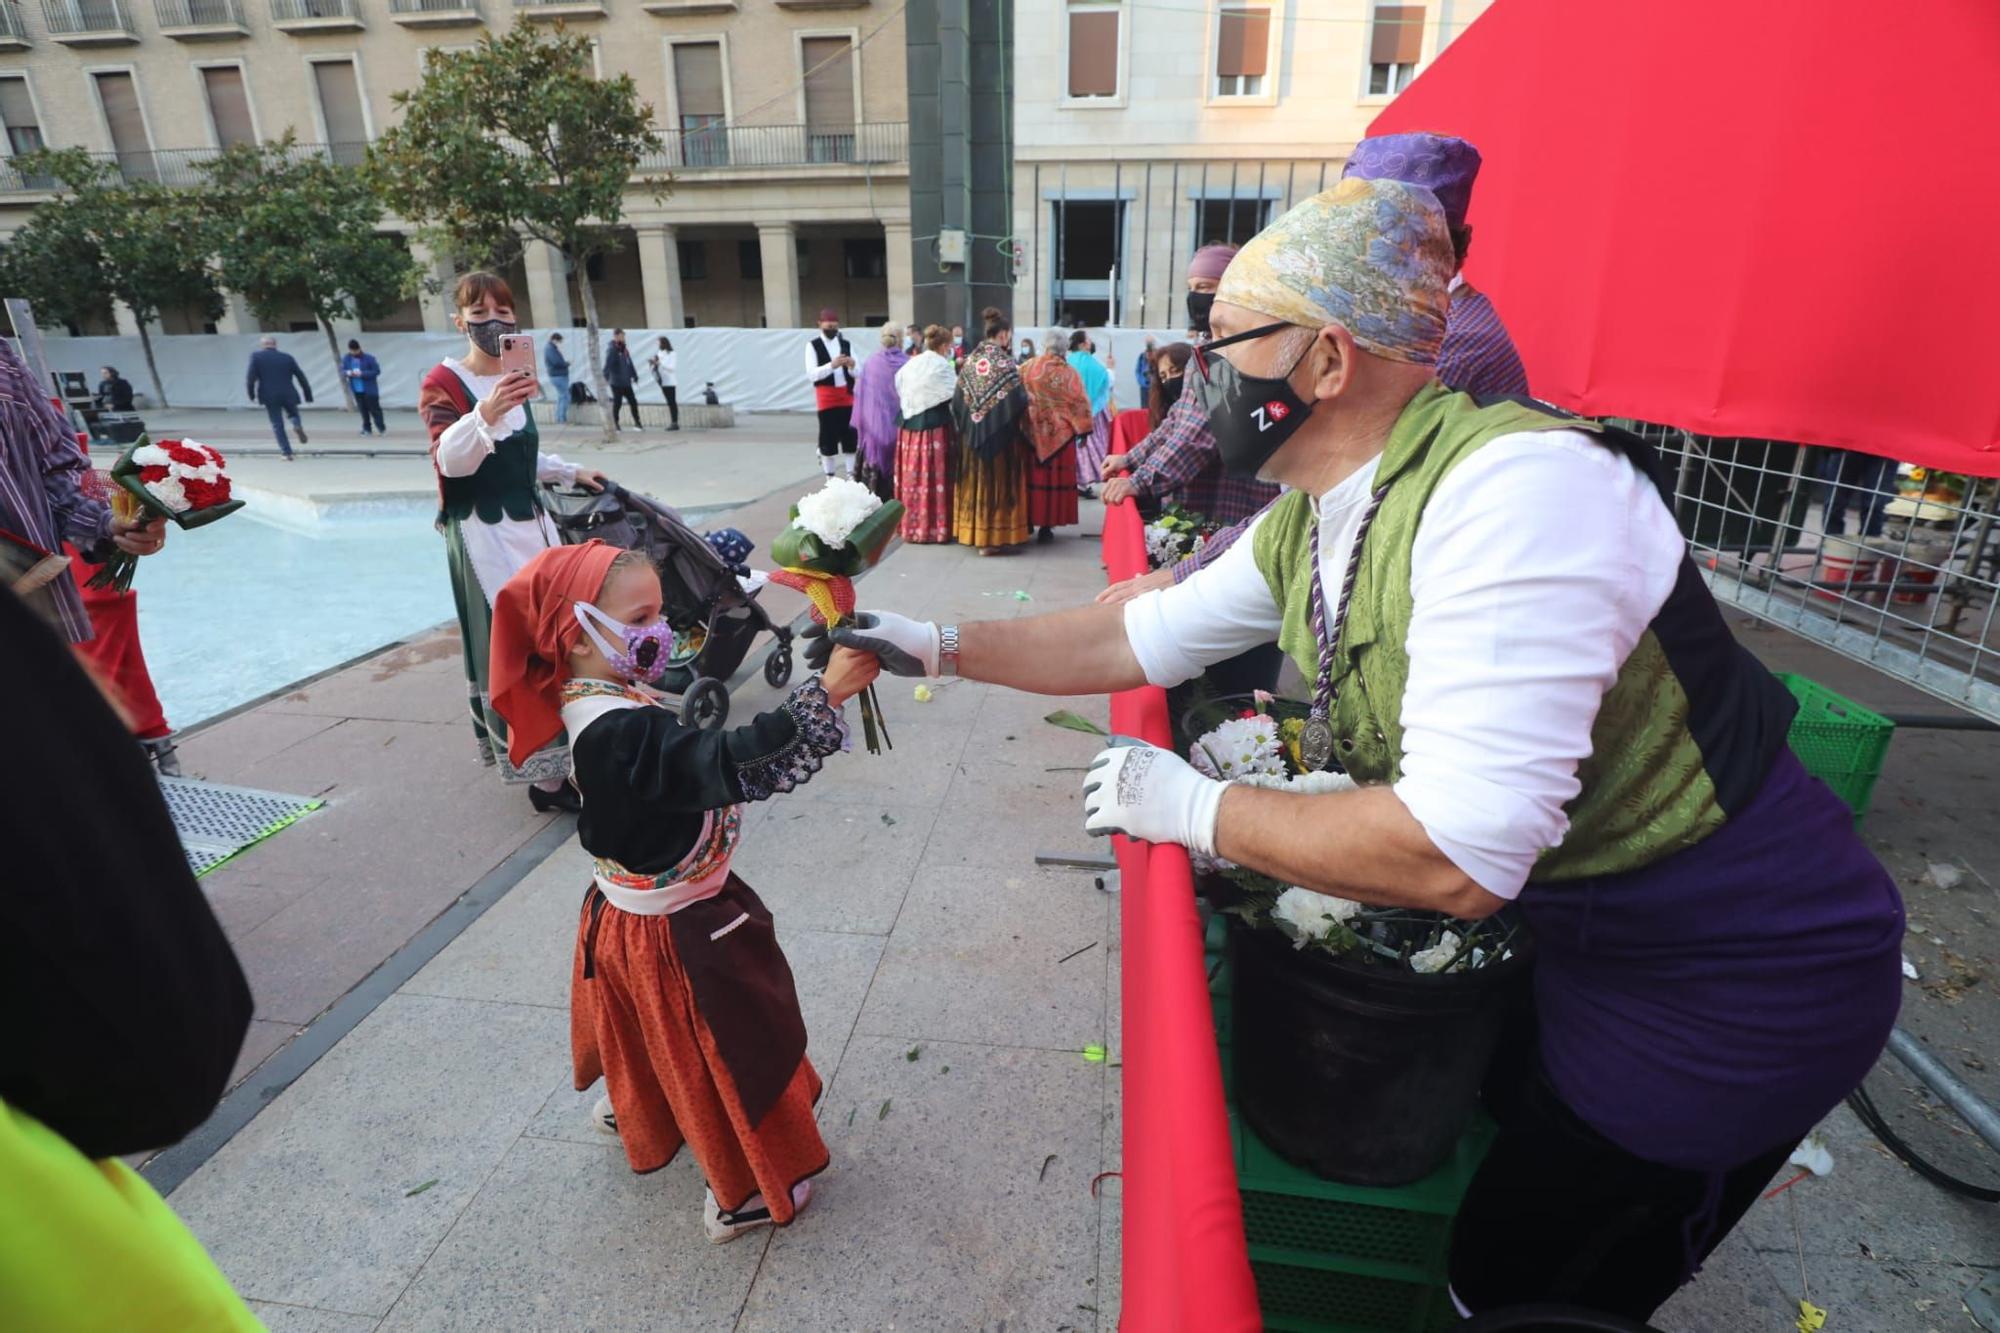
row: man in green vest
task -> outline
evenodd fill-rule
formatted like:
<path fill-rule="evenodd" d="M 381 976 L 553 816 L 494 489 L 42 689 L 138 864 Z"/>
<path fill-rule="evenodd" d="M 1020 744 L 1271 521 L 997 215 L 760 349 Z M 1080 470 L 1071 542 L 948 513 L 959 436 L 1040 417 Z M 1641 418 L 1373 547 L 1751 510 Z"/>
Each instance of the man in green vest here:
<path fill-rule="evenodd" d="M 1290 211 L 1243 249 L 1223 277 L 1188 392 L 1201 393 L 1225 468 L 1291 488 L 1242 541 L 1186 582 L 1133 599 L 1012 621 L 946 627 L 870 611 L 833 635 L 901 674 L 958 675 L 1046 694 L 1083 694 L 1179 683 L 1258 643 L 1278 642 L 1312 685 L 1303 750 L 1312 766 L 1345 770 L 1357 788 L 1307 796 L 1212 781 L 1170 752 L 1140 745 L 1105 750 L 1085 781 L 1086 827 L 1217 855 L 1310 891 L 1479 919 L 1512 904 L 1535 938 L 1535 1041 L 1488 1082 L 1501 1132 L 1459 1211 L 1451 1261 L 1452 1291 L 1465 1313 L 1553 1300 L 1643 1319 L 1695 1271 L 1809 1129 L 1859 1082 L 1881 1051 L 1898 1005 L 1902 909 L 1894 883 L 1854 834 L 1847 810 L 1786 749 L 1790 696 L 1731 636 L 1654 481 L 1654 462 L 1637 439 L 1524 400 L 1477 401 L 1433 379 L 1455 261 L 1443 213 L 1429 190 L 1396 181 L 1350 179 Z"/>

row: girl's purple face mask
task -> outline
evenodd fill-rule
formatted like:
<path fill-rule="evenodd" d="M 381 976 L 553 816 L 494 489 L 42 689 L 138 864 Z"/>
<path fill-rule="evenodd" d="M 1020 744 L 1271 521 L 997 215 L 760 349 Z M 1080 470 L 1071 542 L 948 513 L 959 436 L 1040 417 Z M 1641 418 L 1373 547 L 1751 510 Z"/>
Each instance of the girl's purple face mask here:
<path fill-rule="evenodd" d="M 628 680 L 648 685 L 656 684 L 668 669 L 674 638 L 672 630 L 664 618 L 639 626 L 628 625 L 614 619 L 590 603 L 576 602 L 574 612 L 584 632 L 604 656 L 612 670 Z M 616 646 L 599 631 L 600 625 L 618 638 Z"/>

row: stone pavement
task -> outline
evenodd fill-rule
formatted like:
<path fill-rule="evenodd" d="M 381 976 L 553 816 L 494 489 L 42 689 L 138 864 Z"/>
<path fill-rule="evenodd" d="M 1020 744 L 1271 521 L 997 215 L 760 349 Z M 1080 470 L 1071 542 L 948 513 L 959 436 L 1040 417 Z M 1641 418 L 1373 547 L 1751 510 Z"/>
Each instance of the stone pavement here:
<path fill-rule="evenodd" d="M 939 687 L 929 704 L 902 681 L 883 687 L 895 752 L 838 756 L 801 791 L 751 809 L 737 866 L 772 906 L 801 987 L 814 1060 L 829 1083 L 821 1118 L 835 1158 L 810 1209 L 792 1230 L 711 1248 L 699 1233 L 700 1178 L 686 1157 L 652 1177 L 633 1177 L 618 1147 L 587 1121 L 593 1092 L 568 1087 L 567 976 L 587 863 L 573 841 L 526 878 L 268 1106 L 170 1197 L 225 1270 L 274 1329 L 459 1328 L 1095 1328 L 1116 1303 L 1116 1182 L 1092 1200 L 1091 1179 L 1116 1167 L 1116 901 L 1083 872 L 1036 868 L 1036 850 L 1084 851 L 1077 788 L 1096 741 L 1041 721 L 1062 705 L 1105 721 L 1104 700 L 1034 700 L 966 682 Z M 954 548 L 904 548 L 865 584 L 869 600 L 959 619 L 1008 617 L 1083 599 L 1102 584 L 1094 544 L 1070 533 L 1058 545 L 990 561 Z M 325 878 L 320 898 L 374 901 L 369 882 L 464 878 L 382 859 Z M 457 704 L 452 672 L 421 661 L 380 683 L 450 714 Z M 463 830 L 456 802 L 432 826 L 437 858 L 501 850 L 485 828 Z M 393 785 L 404 810 L 432 802 L 441 782 L 425 770 Z M 757 679 L 736 692 L 739 713 L 771 705 L 777 695 Z M 1113 1048 L 1109 1063 L 1083 1057 L 1097 1043 Z"/>
<path fill-rule="evenodd" d="M 267 1322 L 279 1329 L 1105 1328 L 1116 1326 L 1119 1185 L 1090 1198 L 1089 1180 L 1118 1166 L 1118 906 L 1082 873 L 1033 867 L 1036 850 L 1083 851 L 1076 787 L 1095 740 L 1040 721 L 1063 705 L 1103 722 L 1103 700 L 1035 700 L 965 682 L 922 704 L 898 681 L 882 687 L 897 750 L 839 757 L 801 791 L 752 809 L 738 866 L 772 905 L 801 985 L 814 1058 L 829 1083 L 821 1119 L 835 1158 L 812 1208 L 791 1231 L 710 1248 L 699 1234 L 700 1179 L 686 1159 L 642 1179 L 586 1120 L 593 1093 L 568 1088 L 566 978 L 585 864 L 573 840 L 542 863 L 249 1121 L 170 1197 Z M 260 1007 L 251 1050 L 284 1042 L 516 850 L 559 834 L 465 760 L 455 646 L 446 635 L 418 641 L 212 729 L 187 751 L 215 776 L 300 791 L 332 781 L 330 807 L 205 881 L 250 968 Z M 1952 1199 L 1885 1154 L 1843 1107 L 1825 1126 L 1837 1170 L 1760 1204 L 1655 1324 L 1673 1333 L 1792 1328 L 1801 1271 L 1833 1328 L 1908 1333 L 1971 1327 L 1957 1296 L 2000 1263 L 1992 1208 Z M 1894 745 L 1866 832 L 1906 889 L 1921 980 L 1907 986 L 1903 1023 L 2000 1103 L 1992 931 L 2000 853 L 1990 816 L 2000 737 L 1913 730 Z M 1082 601 L 1100 584 L 1094 544 L 1067 534 L 1057 546 L 987 561 L 953 548 L 903 548 L 865 584 L 864 602 L 950 618 L 1004 618 Z M 1870 1085 L 1899 1130 L 1960 1175 L 2000 1183 L 2000 1161 L 1886 1064 Z M 1779 631 L 1743 629 L 1754 651 L 1879 708 L 1939 711 L 1938 706 Z M 762 543 L 797 483 L 739 518 Z M 754 678 L 736 692 L 739 714 L 771 705 L 775 694 Z M 1111 1048 L 1107 1064 L 1082 1059 L 1092 1042 Z"/>

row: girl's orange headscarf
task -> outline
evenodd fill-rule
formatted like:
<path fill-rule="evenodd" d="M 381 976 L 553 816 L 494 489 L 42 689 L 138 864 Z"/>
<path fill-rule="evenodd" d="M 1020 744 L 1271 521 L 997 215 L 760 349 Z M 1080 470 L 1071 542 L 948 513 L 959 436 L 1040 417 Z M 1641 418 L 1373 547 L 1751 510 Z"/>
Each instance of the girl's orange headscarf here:
<path fill-rule="evenodd" d="M 595 602 L 619 549 L 595 540 L 577 546 L 555 547 L 540 552 L 507 581 L 493 601 L 488 683 L 493 707 L 509 725 L 509 758 L 518 767 L 534 752 L 561 733 L 560 690 L 569 654 L 582 631 L 573 609 L 576 602 Z"/>

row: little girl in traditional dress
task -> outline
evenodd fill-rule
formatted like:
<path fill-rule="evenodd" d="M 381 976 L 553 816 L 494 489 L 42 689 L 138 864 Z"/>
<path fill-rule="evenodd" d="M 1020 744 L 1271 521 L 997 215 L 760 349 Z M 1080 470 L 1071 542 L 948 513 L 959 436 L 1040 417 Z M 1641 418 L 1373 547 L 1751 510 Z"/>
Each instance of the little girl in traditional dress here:
<path fill-rule="evenodd" d="M 731 731 L 699 731 L 685 725 L 646 687 L 661 676 L 672 647 L 658 575 L 644 555 L 593 542 L 541 551 L 503 587 L 493 607 L 493 701 L 523 755 L 566 728 L 583 803 L 581 843 L 595 858 L 594 882 L 583 904 L 572 982 L 572 1044 L 575 1085 L 581 1091 L 603 1076 L 609 1093 L 594 1112 L 599 1126 L 620 1136 L 634 1172 L 656 1171 L 688 1143 L 707 1182 L 703 1219 L 709 1240 L 721 1244 L 757 1226 L 788 1224 L 810 1196 L 810 1180 L 830 1162 L 813 1113 L 822 1083 L 806 1055 L 806 1034 L 788 965 L 761 900 L 728 868 L 740 831 L 742 803 L 792 791 L 846 743 L 843 702 L 872 681 L 879 668 L 874 657 L 842 650 L 776 708 Z"/>

